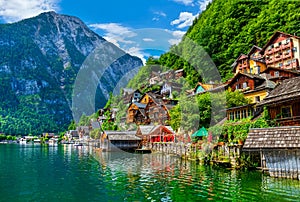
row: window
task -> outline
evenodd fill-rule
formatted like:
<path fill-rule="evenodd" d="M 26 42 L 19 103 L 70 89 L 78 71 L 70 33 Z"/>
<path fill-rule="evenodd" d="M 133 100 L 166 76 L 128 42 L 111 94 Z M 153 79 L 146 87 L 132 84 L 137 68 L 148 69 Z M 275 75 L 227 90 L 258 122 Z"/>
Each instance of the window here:
<path fill-rule="evenodd" d="M 240 119 L 240 111 L 236 111 L 236 119 Z"/>
<path fill-rule="evenodd" d="M 281 42 L 279 42 L 278 44 L 280 47 L 281 43 Z"/>
<path fill-rule="evenodd" d="M 234 120 L 234 113 L 232 112 L 230 112 L 229 117 L 230 115 L 230 120 Z"/>
<path fill-rule="evenodd" d="M 279 67 L 282 67 L 283 65 L 283 63 L 279 63 Z"/>
<path fill-rule="evenodd" d="M 297 52 L 297 47 L 294 47 L 292 48 L 293 52 Z"/>
<path fill-rule="evenodd" d="M 248 117 L 251 116 L 252 116 L 252 112 L 251 108 L 248 108 Z"/>
<path fill-rule="evenodd" d="M 247 88 L 247 82 L 244 82 L 243 85 L 243 89 Z"/>
<path fill-rule="evenodd" d="M 285 106 L 281 108 L 281 117 L 283 118 L 287 118 L 292 117 L 292 111 L 291 106 Z"/>
<path fill-rule="evenodd" d="M 260 74 L 260 66 L 257 66 L 257 74 Z"/>
<path fill-rule="evenodd" d="M 275 71 L 274 74 L 275 77 L 279 77 L 279 71 Z"/>
<path fill-rule="evenodd" d="M 255 102 L 260 102 L 260 96 L 256 96 L 255 98 Z"/>
<path fill-rule="evenodd" d="M 287 40 L 286 38 L 286 43 L 284 44 L 288 44 L 290 42 L 290 38 L 288 38 Z"/>
<path fill-rule="evenodd" d="M 247 118 L 247 114 L 245 113 L 247 113 L 246 109 L 243 109 L 242 112 L 242 118 Z"/>
<path fill-rule="evenodd" d="M 236 84 L 236 87 L 234 88 L 239 89 L 239 84 Z"/>

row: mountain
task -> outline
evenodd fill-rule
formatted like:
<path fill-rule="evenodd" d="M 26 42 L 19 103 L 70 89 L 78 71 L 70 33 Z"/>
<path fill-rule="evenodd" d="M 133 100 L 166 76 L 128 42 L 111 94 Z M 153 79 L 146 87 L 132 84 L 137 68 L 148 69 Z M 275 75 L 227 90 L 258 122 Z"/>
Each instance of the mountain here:
<path fill-rule="evenodd" d="M 300 35 L 300 15 L 300 1 L 295 1 L 269 0 L 265 1 L 223 0 L 213 0 L 207 7 L 207 9 L 203 12 L 194 20 L 193 24 L 188 30 L 183 39 L 177 46 L 173 46 L 169 52 L 162 55 L 159 59 L 161 65 L 174 69 L 183 67 L 187 73 L 190 84 L 194 85 L 197 81 L 203 77 L 196 72 L 193 66 L 193 56 L 197 55 L 194 50 L 189 44 L 191 40 L 198 46 L 203 48 L 211 58 L 224 81 L 232 76 L 231 69 L 231 65 L 238 56 L 242 53 L 247 54 L 252 46 L 255 45 L 262 47 L 277 30 L 291 34 Z"/>
<path fill-rule="evenodd" d="M 33 18 L 23 20 L 16 23 L 0 25 L 0 127 L 0 131 L 9 134 L 39 134 L 43 132 L 54 132 L 63 131 L 73 118 L 72 114 L 78 116 L 82 114 L 92 113 L 99 107 L 104 106 L 109 93 L 114 89 L 120 79 L 129 72 L 135 71 L 142 65 L 142 61 L 138 58 L 127 54 L 92 31 L 78 18 L 65 15 L 60 15 L 54 12 L 47 12 Z M 74 105 L 74 101 L 81 99 L 80 104 L 93 103 L 93 111 L 74 110 L 85 106 Z M 96 84 L 93 92 L 87 89 L 91 83 Z M 83 79 L 83 75 L 89 77 Z"/>

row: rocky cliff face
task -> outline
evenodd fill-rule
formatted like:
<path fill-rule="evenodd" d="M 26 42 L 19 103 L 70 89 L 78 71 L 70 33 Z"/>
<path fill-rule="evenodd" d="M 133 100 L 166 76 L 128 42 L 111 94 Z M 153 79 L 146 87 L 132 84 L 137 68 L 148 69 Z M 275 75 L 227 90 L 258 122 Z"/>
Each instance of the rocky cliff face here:
<path fill-rule="evenodd" d="M 127 73 L 138 67 L 142 66 L 142 62 L 139 58 L 131 56 L 127 54 L 92 31 L 78 18 L 64 15 L 60 15 L 53 12 L 47 12 L 33 18 L 23 20 L 17 23 L 0 25 L 0 121 L 0 131 L 13 134 L 22 134 L 33 133 L 37 134 L 43 132 L 60 131 L 66 128 L 72 117 L 72 102 L 78 98 L 84 100 L 78 85 L 73 93 L 74 85 L 78 79 L 78 73 L 83 69 L 91 69 L 86 67 L 93 66 L 91 73 L 82 75 L 88 76 L 97 75 L 86 79 L 81 79 L 81 85 L 89 86 L 89 83 L 94 83 L 99 92 L 93 101 L 95 108 L 103 106 L 107 97 L 107 94 L 113 90 L 120 79 Z M 85 94 L 86 99 L 89 95 Z M 84 81 L 88 83 L 82 83 Z"/>

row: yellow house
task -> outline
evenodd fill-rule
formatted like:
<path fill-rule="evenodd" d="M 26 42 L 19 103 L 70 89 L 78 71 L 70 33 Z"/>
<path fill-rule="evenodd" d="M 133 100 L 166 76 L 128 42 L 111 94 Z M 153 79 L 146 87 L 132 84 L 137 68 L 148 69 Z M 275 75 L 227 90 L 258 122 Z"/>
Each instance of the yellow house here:
<path fill-rule="evenodd" d="M 254 45 L 250 50 L 248 54 L 241 54 L 235 61 L 232 65 L 233 69 L 233 73 L 237 74 L 238 73 L 258 74 L 259 74 L 263 71 L 265 71 L 267 67 L 263 58 L 262 51 L 263 50 L 259 47 Z"/>
<path fill-rule="evenodd" d="M 259 102 L 265 98 L 271 90 L 275 88 L 276 85 L 275 82 L 271 81 L 266 79 L 264 83 L 261 85 L 252 90 L 244 91 L 243 93 L 245 97 L 246 98 L 250 100 L 250 103 L 254 104 Z"/>

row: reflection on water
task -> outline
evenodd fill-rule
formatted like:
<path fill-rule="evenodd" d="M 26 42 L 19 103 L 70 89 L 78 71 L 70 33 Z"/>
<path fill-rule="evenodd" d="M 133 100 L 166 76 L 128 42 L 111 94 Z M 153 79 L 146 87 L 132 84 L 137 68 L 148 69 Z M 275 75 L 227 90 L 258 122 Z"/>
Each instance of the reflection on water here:
<path fill-rule="evenodd" d="M 133 154 L 122 152 L 94 152 L 91 147 L 75 147 L 71 145 L 62 145 L 54 147 L 37 145 L 0 145 L 0 201 L 211 201 L 300 201 L 300 184 L 298 180 L 280 179 L 275 179 L 255 171 L 243 172 L 202 166 L 193 162 L 183 161 L 173 156 L 156 154 Z"/>

